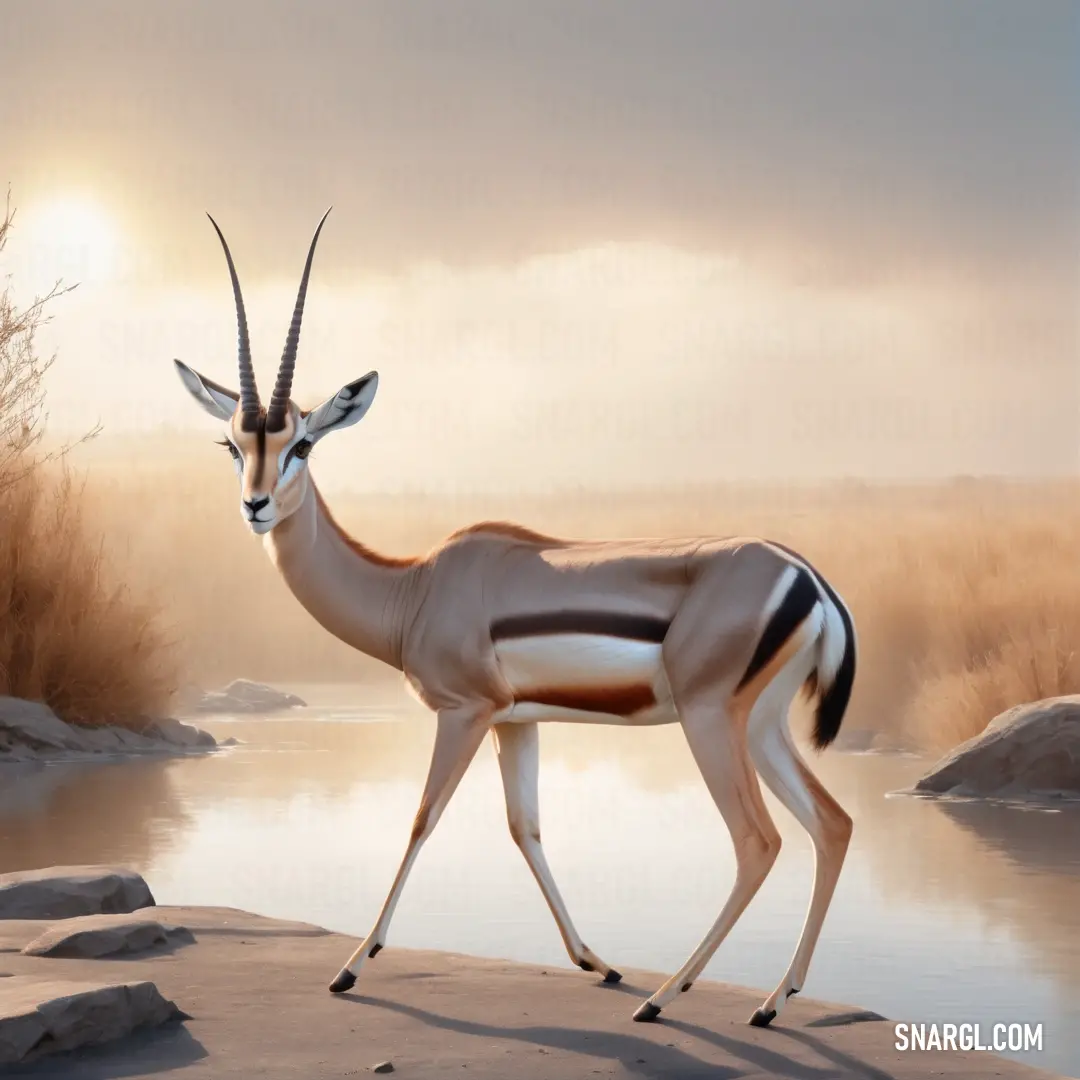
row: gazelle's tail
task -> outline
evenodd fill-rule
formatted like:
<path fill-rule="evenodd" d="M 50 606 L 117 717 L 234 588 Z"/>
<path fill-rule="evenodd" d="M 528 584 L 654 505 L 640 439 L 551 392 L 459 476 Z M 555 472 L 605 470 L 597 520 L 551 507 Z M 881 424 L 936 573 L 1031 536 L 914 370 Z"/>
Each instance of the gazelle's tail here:
<path fill-rule="evenodd" d="M 856 669 L 856 638 L 852 616 L 843 601 L 820 573 L 796 553 L 782 545 L 773 543 L 792 563 L 777 587 L 783 591 L 764 626 L 753 656 L 736 689 L 741 689 L 766 666 L 798 628 L 816 614 L 817 630 L 816 635 L 817 659 L 805 686 L 809 696 L 817 701 L 812 741 L 817 750 L 823 750 L 835 740 L 850 700 Z"/>
<path fill-rule="evenodd" d="M 819 638 L 819 659 L 808 689 L 817 701 L 812 741 L 817 749 L 822 750 L 831 744 L 837 736 L 851 697 L 856 669 L 856 637 L 852 617 L 845 604 L 825 579 L 806 564 L 806 570 L 812 575 L 819 590 L 824 611 L 824 619 Z"/>

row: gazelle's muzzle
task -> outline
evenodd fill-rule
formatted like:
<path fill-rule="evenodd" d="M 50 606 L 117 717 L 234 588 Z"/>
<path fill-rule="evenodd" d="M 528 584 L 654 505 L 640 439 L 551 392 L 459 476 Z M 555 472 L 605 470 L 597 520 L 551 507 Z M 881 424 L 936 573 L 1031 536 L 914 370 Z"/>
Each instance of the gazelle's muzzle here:
<path fill-rule="evenodd" d="M 277 522 L 278 512 L 273 497 L 269 495 L 261 495 L 253 497 L 241 497 L 241 514 L 254 533 L 259 534 L 267 532 Z"/>

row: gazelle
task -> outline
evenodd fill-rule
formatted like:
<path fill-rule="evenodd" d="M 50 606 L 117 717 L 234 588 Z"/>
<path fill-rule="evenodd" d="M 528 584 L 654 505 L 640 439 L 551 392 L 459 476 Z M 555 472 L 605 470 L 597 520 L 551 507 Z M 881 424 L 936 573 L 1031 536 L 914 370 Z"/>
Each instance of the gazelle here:
<path fill-rule="evenodd" d="M 538 723 L 552 721 L 630 725 L 680 723 L 706 784 L 732 836 L 737 864 L 734 886 L 716 921 L 680 970 L 636 1010 L 634 1020 L 648 1021 L 692 985 L 761 885 L 778 855 L 782 840 L 761 796 L 757 773 L 808 832 L 815 848 L 815 874 L 808 912 L 790 967 L 749 1023 L 766 1027 L 803 983 L 848 847 L 853 823 L 800 758 L 787 726 L 788 708 L 801 689 L 817 704 L 813 740 L 820 751 L 836 738 L 856 675 L 856 641 L 851 615 L 835 591 L 807 561 L 779 544 L 753 538 L 592 541 L 561 540 L 506 523 L 480 523 L 455 533 L 421 559 L 380 556 L 341 530 L 320 495 L 305 460 L 320 438 L 359 422 L 371 405 L 379 382 L 376 371 L 361 376 L 311 411 L 300 411 L 290 396 L 309 275 L 325 213 L 311 241 L 274 390 L 265 409 L 258 396 L 240 284 L 227 242 L 212 218 L 228 264 L 238 319 L 239 393 L 228 389 L 175 360 L 180 378 L 197 403 L 226 426 L 224 442 L 241 480 L 241 512 L 300 603 L 329 633 L 398 670 L 437 718 L 432 760 L 404 857 L 374 927 L 328 987 L 337 994 L 353 987 L 363 961 L 381 951 L 408 874 L 485 736 L 492 732 L 503 784 L 510 832 L 535 876 L 573 963 L 614 983 L 622 976 L 584 944 L 564 904 L 541 845 L 538 797 Z"/>

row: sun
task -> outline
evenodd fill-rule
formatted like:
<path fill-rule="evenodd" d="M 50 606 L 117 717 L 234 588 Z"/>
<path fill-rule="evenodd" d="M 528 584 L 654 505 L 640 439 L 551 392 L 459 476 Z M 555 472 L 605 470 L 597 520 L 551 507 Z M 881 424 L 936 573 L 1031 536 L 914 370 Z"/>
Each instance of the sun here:
<path fill-rule="evenodd" d="M 111 279 L 118 268 L 120 239 L 118 227 L 108 212 L 90 195 L 65 193 L 27 206 L 20 222 L 22 235 L 21 240 L 42 275 L 54 279 L 61 278 L 68 283 L 100 284 Z"/>

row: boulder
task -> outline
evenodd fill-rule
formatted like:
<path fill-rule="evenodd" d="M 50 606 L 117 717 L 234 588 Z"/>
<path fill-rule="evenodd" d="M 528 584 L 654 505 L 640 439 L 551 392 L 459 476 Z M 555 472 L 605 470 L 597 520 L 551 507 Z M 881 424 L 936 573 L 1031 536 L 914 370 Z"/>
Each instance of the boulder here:
<path fill-rule="evenodd" d="M 99 728 L 76 728 L 81 742 L 82 752 L 115 754 L 123 753 L 128 750 L 128 745 L 121 736 L 118 729 L 114 727 L 103 727 Z"/>
<path fill-rule="evenodd" d="M 250 938 L 275 937 L 322 937 L 330 935 L 331 931 L 313 924 L 267 917 L 228 907 L 178 906 L 160 906 L 155 909 L 154 914 L 159 920 L 184 925 L 201 940 L 214 935 Z"/>
<path fill-rule="evenodd" d="M 189 747 L 214 746 L 217 741 L 209 733 L 173 718 L 164 718 L 154 722 L 153 728 L 158 737 L 178 746 Z"/>
<path fill-rule="evenodd" d="M 77 866 L 73 867 L 54 867 L 0 874 L 0 919 L 63 919 L 86 915 L 128 913 L 155 905 L 154 897 L 142 876 L 127 869 L 97 866 Z"/>
<path fill-rule="evenodd" d="M 93 915 L 67 919 L 54 924 L 27 944 L 21 951 L 25 955 L 48 957 L 91 959 L 98 957 L 137 953 L 162 945 L 188 944 L 194 941 L 194 936 L 186 927 L 161 921 L 141 913 Z"/>
<path fill-rule="evenodd" d="M 0 954 L 9 953 L 20 953 L 26 944 L 46 931 L 52 924 L 52 920 L 24 919 L 0 919 Z"/>
<path fill-rule="evenodd" d="M 100 1044 L 125 1036 L 138 1029 L 160 1025 L 183 1016 L 174 1003 L 164 998 L 152 982 L 144 981 L 90 983 L 67 980 L 44 980 L 38 977 L 19 975 L 0 980 L 0 1066 L 29 1061 L 50 1053 L 62 1053 L 84 1046 Z"/>
<path fill-rule="evenodd" d="M 33 750 L 77 750 L 82 748 L 78 731 L 57 717 L 49 707 L 42 703 L 6 696 L 0 696 L 0 736 L 5 742 Z"/>
<path fill-rule="evenodd" d="M 119 744 L 121 752 L 148 753 L 160 748 L 161 740 L 155 738 L 150 735 L 137 731 L 116 727 L 108 729 L 115 737 Z"/>
<path fill-rule="evenodd" d="M 145 717 L 136 718 L 138 730 L 118 726 L 91 727 L 69 724 L 62 720 L 45 704 L 16 698 L 0 696 L 0 761 L 52 760 L 77 758 L 97 754 L 131 754 L 169 753 L 217 746 L 213 735 L 172 718 L 156 719 Z"/>
<path fill-rule="evenodd" d="M 1015 707 L 995 718 L 982 733 L 956 747 L 914 785 L 913 793 L 926 795 L 1007 799 L 1013 800 L 1080 799 L 1080 694 L 1047 699 Z"/>
<path fill-rule="evenodd" d="M 249 714 L 276 711 L 306 705 L 304 701 L 296 695 L 278 690 L 267 685 L 244 679 L 236 679 L 221 691 L 207 693 L 191 706 L 194 711 L 205 713 L 240 713 Z"/>

